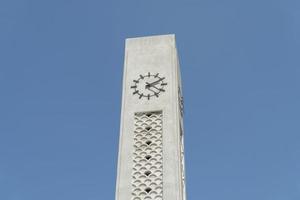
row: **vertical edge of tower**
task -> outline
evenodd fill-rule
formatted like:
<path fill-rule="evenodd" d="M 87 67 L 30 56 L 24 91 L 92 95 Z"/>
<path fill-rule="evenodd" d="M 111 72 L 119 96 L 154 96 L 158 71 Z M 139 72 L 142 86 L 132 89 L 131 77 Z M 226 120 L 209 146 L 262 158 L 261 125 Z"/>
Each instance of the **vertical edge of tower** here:
<path fill-rule="evenodd" d="M 181 189 L 182 195 L 181 193 L 182 199 L 182 200 L 186 200 L 186 177 L 185 164 L 184 145 L 184 104 L 183 91 L 181 73 L 180 64 L 180 60 L 178 50 L 176 46 L 177 69 L 178 81 L 178 103 L 179 101 L 178 108 L 179 112 L 180 138 L 180 157 L 181 165 L 180 169 L 181 177 Z"/>
<path fill-rule="evenodd" d="M 125 100 L 125 93 L 124 95 L 126 85 L 123 83 L 125 83 L 126 75 L 126 63 L 127 59 L 126 44 L 126 40 L 125 43 L 125 47 L 124 58 L 123 67 L 122 86 L 122 94 L 121 107 L 120 122 L 119 135 L 118 152 L 117 167 L 117 171 L 115 191 L 115 200 L 119 200 L 120 199 L 119 196 L 120 193 L 119 188 L 120 179 L 121 169 L 121 156 L 120 151 L 122 148 L 122 141 L 123 133 L 122 135 L 123 124 L 123 120 L 122 118 L 124 110 L 123 108 Z"/>

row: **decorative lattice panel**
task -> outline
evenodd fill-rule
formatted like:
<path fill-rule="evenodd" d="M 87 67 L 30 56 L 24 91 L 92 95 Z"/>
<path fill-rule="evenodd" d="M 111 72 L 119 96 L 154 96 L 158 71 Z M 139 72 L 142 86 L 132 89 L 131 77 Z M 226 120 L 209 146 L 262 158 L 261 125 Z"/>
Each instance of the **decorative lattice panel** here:
<path fill-rule="evenodd" d="M 147 112 L 143 113 L 135 113 L 134 146 L 133 160 L 134 162 L 132 178 L 132 196 L 133 194 L 132 200 L 163 200 L 163 189 L 162 191 L 163 183 L 162 140 L 162 112 Z"/>

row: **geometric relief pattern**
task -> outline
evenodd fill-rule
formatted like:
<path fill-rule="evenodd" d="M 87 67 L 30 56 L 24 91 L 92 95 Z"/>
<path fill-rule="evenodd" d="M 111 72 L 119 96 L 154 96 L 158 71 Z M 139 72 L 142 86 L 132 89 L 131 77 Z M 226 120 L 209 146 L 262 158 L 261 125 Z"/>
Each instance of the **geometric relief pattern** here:
<path fill-rule="evenodd" d="M 134 143 L 134 147 L 133 160 L 134 163 L 132 177 L 132 200 L 163 200 L 163 179 L 162 136 L 162 111 L 152 112 L 135 113 Z"/>

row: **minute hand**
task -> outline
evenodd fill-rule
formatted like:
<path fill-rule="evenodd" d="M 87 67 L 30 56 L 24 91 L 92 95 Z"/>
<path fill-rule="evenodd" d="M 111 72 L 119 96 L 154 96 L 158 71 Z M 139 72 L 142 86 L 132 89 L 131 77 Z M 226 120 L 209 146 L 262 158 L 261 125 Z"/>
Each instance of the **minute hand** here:
<path fill-rule="evenodd" d="M 160 81 L 164 79 L 165 78 L 160 78 L 160 79 L 152 83 L 146 85 L 146 87 L 150 87 L 155 85 L 159 83 Z"/>

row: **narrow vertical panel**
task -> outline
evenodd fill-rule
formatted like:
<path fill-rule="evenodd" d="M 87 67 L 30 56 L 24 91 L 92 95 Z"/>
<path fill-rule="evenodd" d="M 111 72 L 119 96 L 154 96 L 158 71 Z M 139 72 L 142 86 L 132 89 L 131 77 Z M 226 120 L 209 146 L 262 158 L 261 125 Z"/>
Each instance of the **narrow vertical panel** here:
<path fill-rule="evenodd" d="M 134 117 L 135 118 L 134 123 L 135 127 L 134 134 L 134 149 L 133 158 L 134 162 L 132 178 L 132 200 L 163 200 L 163 174 L 162 135 L 163 131 L 162 120 L 162 112 L 143 112 L 141 113 L 136 113 Z"/>

